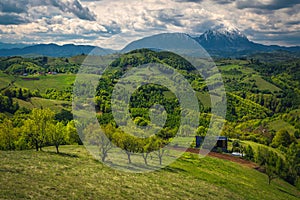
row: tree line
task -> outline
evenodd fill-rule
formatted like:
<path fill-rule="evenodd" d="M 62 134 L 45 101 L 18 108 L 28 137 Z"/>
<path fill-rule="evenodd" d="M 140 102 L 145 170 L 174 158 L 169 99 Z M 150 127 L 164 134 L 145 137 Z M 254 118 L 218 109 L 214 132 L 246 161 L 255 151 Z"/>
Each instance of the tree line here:
<path fill-rule="evenodd" d="M 29 114 L 20 112 L 16 113 L 12 119 L 8 118 L 1 119 L 0 128 L 0 150 L 21 150 L 35 148 L 37 151 L 42 150 L 43 147 L 52 145 L 56 147 L 57 154 L 59 151 L 59 146 L 63 144 L 80 144 L 81 142 L 76 129 L 74 120 L 69 121 L 61 120 L 56 119 L 56 114 L 49 109 L 40 109 L 34 108 Z"/>

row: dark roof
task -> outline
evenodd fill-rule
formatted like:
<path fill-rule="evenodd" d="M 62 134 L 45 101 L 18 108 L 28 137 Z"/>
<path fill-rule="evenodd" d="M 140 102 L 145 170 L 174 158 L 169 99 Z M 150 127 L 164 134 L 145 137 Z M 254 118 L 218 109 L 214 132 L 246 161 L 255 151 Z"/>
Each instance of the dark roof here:
<path fill-rule="evenodd" d="M 228 140 L 228 138 L 224 136 L 217 136 L 217 140 Z"/>
<path fill-rule="evenodd" d="M 216 136 L 217 140 L 227 140 L 229 139 L 225 136 Z M 197 136 L 195 137 L 199 137 L 203 139 L 206 137 L 202 136 Z"/>

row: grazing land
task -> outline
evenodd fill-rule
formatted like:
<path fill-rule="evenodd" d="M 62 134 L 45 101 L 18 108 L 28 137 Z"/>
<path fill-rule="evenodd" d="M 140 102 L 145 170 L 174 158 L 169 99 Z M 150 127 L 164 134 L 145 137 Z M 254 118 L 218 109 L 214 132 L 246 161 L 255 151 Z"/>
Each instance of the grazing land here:
<path fill-rule="evenodd" d="M 139 199 L 142 197 L 146 199 L 214 199 L 222 197 L 222 199 L 278 199 L 287 200 L 298 199 L 300 196 L 300 192 L 294 187 L 279 179 L 274 180 L 269 186 L 267 183 L 267 176 L 257 170 L 229 161 L 211 157 L 206 157 L 201 159 L 195 154 L 186 153 L 178 160 L 169 166 L 161 170 L 154 172 L 139 174 L 130 174 L 116 171 L 107 167 L 100 162 L 96 160 L 81 146 L 63 146 L 61 149 L 61 154 L 56 154 L 53 147 L 44 148 L 44 152 L 36 152 L 31 150 L 11 152 L 12 151 L 0 152 L 1 165 L 0 166 L 0 182 L 5 184 L 0 184 L 0 199 L 95 199 Z"/>

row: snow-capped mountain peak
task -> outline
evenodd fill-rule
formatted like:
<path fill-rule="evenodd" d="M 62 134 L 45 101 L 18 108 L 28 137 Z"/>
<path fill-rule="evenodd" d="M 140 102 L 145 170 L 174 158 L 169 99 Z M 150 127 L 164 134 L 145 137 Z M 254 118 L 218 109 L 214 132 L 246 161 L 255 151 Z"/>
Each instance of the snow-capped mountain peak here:
<path fill-rule="evenodd" d="M 247 39 L 245 35 L 240 31 L 237 28 L 233 27 L 216 27 L 216 28 L 209 30 L 205 32 L 204 32 L 202 36 L 206 39 L 204 40 L 208 40 L 214 37 L 221 37 L 233 40 L 240 38 L 241 39 Z"/>
<path fill-rule="evenodd" d="M 231 26 L 228 27 L 224 26 L 220 26 L 209 30 L 205 32 L 201 35 L 199 37 L 193 38 L 198 42 L 205 48 L 209 48 L 214 49 L 218 48 L 219 49 L 229 49 L 238 47 L 240 48 L 247 47 L 252 44 L 251 43 L 244 34 L 235 27 Z"/>

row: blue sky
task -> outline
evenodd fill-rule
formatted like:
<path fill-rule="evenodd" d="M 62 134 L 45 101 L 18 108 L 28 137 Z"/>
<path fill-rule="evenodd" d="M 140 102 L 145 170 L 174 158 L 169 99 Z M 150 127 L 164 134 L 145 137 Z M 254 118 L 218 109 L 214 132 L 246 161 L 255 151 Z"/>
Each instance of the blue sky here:
<path fill-rule="evenodd" d="M 250 1 L 246 0 L 80 0 L 0 0 L 0 41 L 10 43 L 53 43 L 64 44 L 68 43 L 83 44 L 90 44 L 108 48 L 120 49 L 130 42 L 139 38 L 159 33 L 168 32 L 181 32 L 188 33 L 192 35 L 199 35 L 206 30 L 220 26 L 236 27 L 246 35 L 251 40 L 265 44 L 274 44 L 291 46 L 294 45 L 300 45 L 300 0 L 254 0 Z"/>

